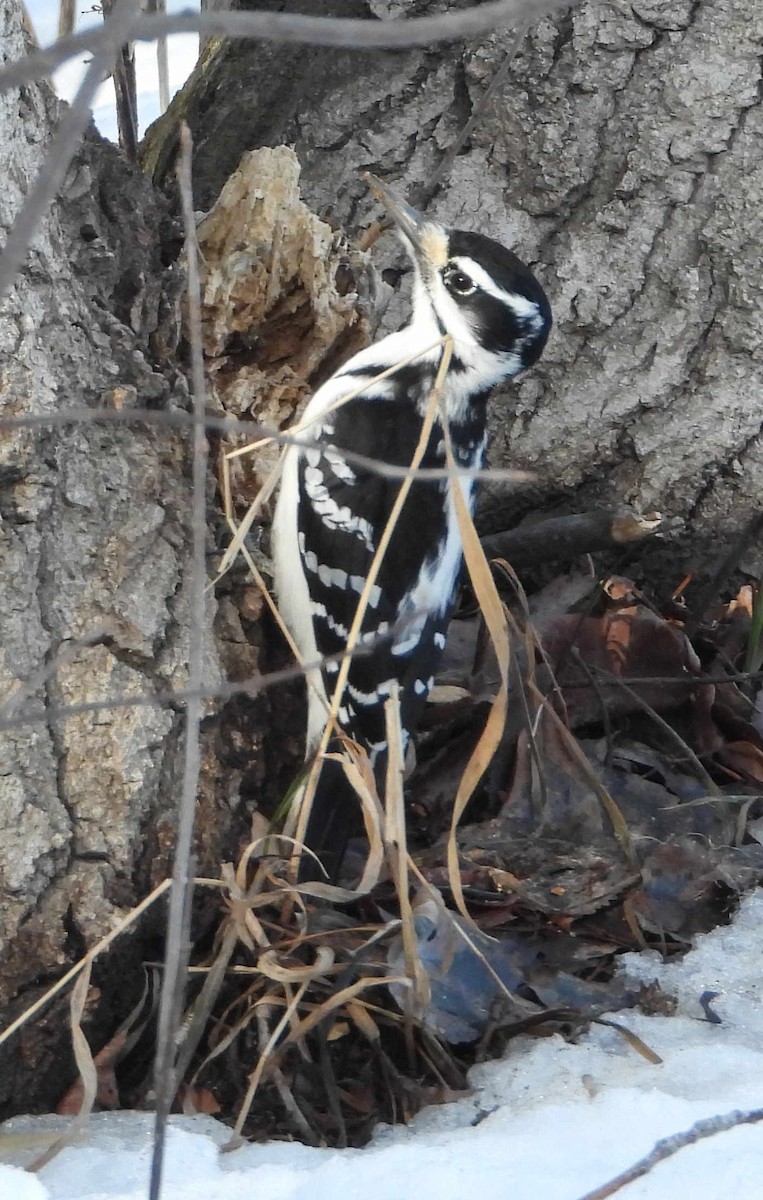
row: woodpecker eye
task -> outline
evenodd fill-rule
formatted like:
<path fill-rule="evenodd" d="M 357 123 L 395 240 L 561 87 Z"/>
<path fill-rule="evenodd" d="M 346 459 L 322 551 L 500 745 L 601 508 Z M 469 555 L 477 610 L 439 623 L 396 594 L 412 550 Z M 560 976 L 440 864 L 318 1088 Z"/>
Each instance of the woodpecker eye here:
<path fill-rule="evenodd" d="M 473 293 L 477 290 L 477 286 L 473 280 L 464 271 L 454 266 L 450 266 L 445 269 L 444 276 L 445 285 L 453 295 L 462 296 L 466 296 Z"/>

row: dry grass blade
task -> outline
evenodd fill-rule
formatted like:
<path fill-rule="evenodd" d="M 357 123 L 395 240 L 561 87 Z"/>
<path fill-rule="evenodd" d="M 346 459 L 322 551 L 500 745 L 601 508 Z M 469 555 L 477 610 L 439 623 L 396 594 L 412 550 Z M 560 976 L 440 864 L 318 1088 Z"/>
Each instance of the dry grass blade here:
<path fill-rule="evenodd" d="M 103 938 L 54 984 L 7 1027 L 0 1035 L 0 1045 L 6 1041 L 38 1013 L 60 992 L 74 979 L 90 966 L 93 960 L 106 950 L 138 917 L 169 889 L 171 880 L 165 879 L 139 904 L 126 915 L 110 933 Z"/>
<path fill-rule="evenodd" d="M 599 777 L 575 738 L 550 702 L 539 690 L 535 684 L 531 683 L 531 688 L 548 719 L 552 722 L 571 756 L 605 810 L 612 826 L 613 832 L 630 864 L 639 870 L 639 863 L 627 823 L 619 807 Z"/>
<path fill-rule="evenodd" d="M 236 926 L 231 923 L 225 929 L 220 947 L 208 972 L 201 990 L 193 1005 L 192 1016 L 185 1029 L 185 1036 L 178 1052 L 175 1068 L 178 1084 L 182 1081 L 207 1026 L 212 1010 L 224 981 L 226 972 L 239 938 Z"/>
<path fill-rule="evenodd" d="M 258 967 L 263 976 L 277 982 L 303 984 L 308 984 L 325 976 L 328 970 L 333 966 L 335 959 L 334 951 L 328 946 L 323 945 L 317 948 L 315 962 L 299 966 L 284 966 L 277 961 L 277 950 L 270 950 L 261 955 L 258 960 Z"/>
<path fill-rule="evenodd" d="M 426 1008 L 430 993 L 428 978 L 420 960 L 413 908 L 410 897 L 406 824 L 403 787 L 404 762 L 399 697 L 396 686 L 385 704 L 385 720 L 388 751 L 385 797 L 385 830 L 384 837 L 390 869 L 394 880 L 400 910 L 401 924 L 401 936 L 406 973 L 412 984 L 412 990 L 405 993 L 406 1001 L 404 1008 L 406 1037 L 409 1055 L 413 1055 L 413 1005 Z"/>
<path fill-rule="evenodd" d="M 228 1049 L 235 1041 L 242 1032 L 250 1026 L 253 1016 L 253 1008 L 249 1008 L 244 1013 L 219 1039 L 213 1046 L 194 1073 L 189 1084 L 189 1088 L 194 1088 L 197 1084 L 198 1079 L 207 1066 Z"/>
<path fill-rule="evenodd" d="M 253 450 L 255 446 L 246 446 L 237 451 L 226 453 L 222 459 L 222 476 L 223 506 L 227 522 L 233 533 L 233 538 L 225 551 L 216 576 L 210 587 L 216 585 L 230 568 L 235 558 L 242 549 L 246 538 L 256 518 L 277 487 L 282 471 L 286 449 L 282 451 L 276 466 L 272 469 L 240 523 L 235 521 L 230 478 L 229 461 L 238 454 Z M 272 439 L 262 439 L 267 442 Z"/>
<path fill-rule="evenodd" d="M 292 1016 L 297 1010 L 308 984 L 303 982 L 297 990 L 271 1034 L 266 1044 L 261 1050 L 255 1070 L 251 1074 L 248 1087 L 234 1126 L 234 1135 L 240 1137 L 243 1126 L 250 1111 L 257 1089 L 275 1048 Z"/>
<path fill-rule="evenodd" d="M 289 1043 L 303 1038 L 322 1021 L 333 1012 L 355 998 L 368 988 L 376 986 L 385 986 L 391 983 L 409 987 L 411 983 L 410 977 L 404 976 L 365 977 L 332 994 L 325 1001 L 292 1027 L 288 1037 Z"/>
<path fill-rule="evenodd" d="M 96 1068 L 90 1048 L 80 1025 L 85 1007 L 90 983 L 91 963 L 88 963 L 74 986 L 70 1000 L 70 1012 L 73 1050 L 76 1064 L 82 1084 L 82 1101 L 79 1111 L 60 1137 L 29 1165 L 28 1170 L 37 1172 L 49 1162 L 64 1148 L 72 1143 L 87 1122 L 96 1097 L 98 1083 Z"/>
<path fill-rule="evenodd" d="M 614 1029 L 631 1048 L 653 1065 L 661 1065 L 664 1060 L 636 1034 L 625 1026 L 614 1020 L 601 1018 L 595 1018 L 595 1023 Z"/>
<path fill-rule="evenodd" d="M 349 1001 L 346 1005 L 346 1012 L 357 1028 L 361 1031 L 368 1041 L 375 1045 L 380 1042 L 380 1032 L 377 1024 L 372 1017 L 366 1005 L 359 1001 Z"/>
<path fill-rule="evenodd" d="M 287 440 L 287 445 L 296 443 L 310 445 L 298 436 L 329 415 L 360 395 L 376 383 L 381 382 L 394 375 L 406 366 L 436 350 L 442 343 L 441 339 L 429 346 L 397 362 L 391 367 L 387 368 L 362 384 L 339 397 L 319 413 L 308 419 L 302 418 L 287 430 L 285 435 L 276 430 L 261 436 L 256 440 L 226 453 L 225 459 L 229 461 L 254 452 L 270 444 Z M 313 443 L 319 447 L 321 443 Z"/>
<path fill-rule="evenodd" d="M 285 638 L 297 663 L 302 664 L 301 654 L 245 544 L 245 540 L 255 519 L 274 492 L 282 473 L 286 449 L 282 452 L 279 461 L 267 477 L 241 523 L 236 524 L 230 482 L 230 461 L 280 439 L 276 432 L 228 452 L 223 458 L 223 503 L 227 521 L 233 533 L 233 538 L 224 555 L 214 582 L 218 582 L 229 569 L 237 554 L 242 554 L 255 581 Z M 443 344 L 440 340 L 395 364 L 337 399 L 329 408 L 308 419 L 299 421 L 289 429 L 288 435 L 292 442 L 319 420 L 358 396 L 374 384 L 394 375 L 411 362 L 426 356 Z M 314 766 L 303 794 L 302 809 L 305 815 L 296 828 L 297 841 L 303 841 L 312 797 L 318 775 Z M 326 736 L 320 747 L 319 754 L 324 750 L 332 733 L 337 729 L 336 720 L 339 704 L 338 700 L 336 705 L 326 705 L 327 715 Z M 325 705 L 322 690 L 318 687 L 313 672 L 304 670 L 307 683 Z M 359 598 L 358 611 L 360 615 L 359 628 L 373 584 L 367 584 L 367 594 Z M 402 480 L 401 489 L 407 496 L 413 477 L 407 477 Z M 409 470 L 415 471 L 426 447 L 426 442 L 417 462 L 412 462 Z M 356 649 L 357 632 L 353 640 L 351 630 L 351 653 Z M 376 570 L 381 565 L 382 555 Z M 389 533 L 394 529 L 394 521 Z"/>
<path fill-rule="evenodd" d="M 447 418 L 443 412 L 442 420 L 448 469 L 453 472 L 450 487 L 463 547 L 464 557 L 475 594 L 492 641 L 500 676 L 500 685 L 491 706 L 484 729 L 462 775 L 454 801 L 447 850 L 448 878 L 457 906 L 464 917 L 471 922 L 464 900 L 459 870 L 456 831 L 466 806 L 499 745 L 505 726 L 508 696 L 508 675 L 510 656 L 510 645 L 505 612 L 456 472 L 457 468 Z"/>
<path fill-rule="evenodd" d="M 372 889 L 379 879 L 384 859 L 384 846 L 382 824 L 383 818 L 382 807 L 377 794 L 375 782 L 367 754 L 350 742 L 350 753 L 342 756 L 342 764 L 344 772 L 360 800 L 366 835 L 369 843 L 369 849 L 361 878 L 358 883 L 356 891 L 359 896 Z M 353 748 L 357 757 L 353 758 Z"/>
<path fill-rule="evenodd" d="M 266 435 L 246 445 L 227 452 L 223 457 L 223 498 L 226 517 L 234 535 L 222 558 L 215 582 L 216 584 L 229 569 L 236 556 L 244 547 L 244 541 L 255 519 L 274 492 L 283 469 L 284 456 L 288 447 L 284 448 L 277 464 L 269 474 L 240 524 L 235 523 L 230 483 L 230 461 L 255 451 L 280 440 L 278 432 L 274 431 L 273 435 Z M 368 387 L 393 375 L 405 366 L 435 349 L 440 343 L 435 344 L 401 361 L 337 399 L 330 407 L 308 420 L 301 420 L 288 429 L 288 437 L 292 441 L 329 413 L 341 407 L 364 392 Z M 260 584 L 259 573 L 256 580 Z"/>

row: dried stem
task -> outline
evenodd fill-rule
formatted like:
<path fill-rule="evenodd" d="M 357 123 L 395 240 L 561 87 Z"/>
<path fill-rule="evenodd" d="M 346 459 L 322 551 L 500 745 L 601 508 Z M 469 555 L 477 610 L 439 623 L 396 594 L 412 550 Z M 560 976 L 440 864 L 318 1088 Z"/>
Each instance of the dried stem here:
<path fill-rule="evenodd" d="M 736 1111 L 698 1121 L 690 1129 L 667 1137 L 657 1142 L 650 1153 L 623 1172 L 605 1184 L 587 1193 L 579 1200 L 606 1200 L 624 1187 L 652 1171 L 655 1166 L 684 1148 L 707 1138 L 744 1124 L 755 1124 L 763 1121 L 763 1109 L 745 1111 Z"/>
<path fill-rule="evenodd" d="M 156 1118 L 148 1200 L 159 1200 L 167 1120 L 176 1088 L 175 1037 L 182 1010 L 189 950 L 190 902 L 192 891 L 192 840 L 200 761 L 201 699 L 197 694 L 187 703 L 183 777 L 166 941 L 165 968 L 159 1015 L 155 1069 Z M 188 323 L 190 335 L 194 410 L 192 493 L 192 541 L 190 578 L 191 608 L 189 626 L 189 687 L 198 692 L 203 679 L 203 648 L 205 643 L 206 537 L 206 488 L 208 451 L 204 423 L 206 401 L 202 341 L 200 289 L 191 173 L 192 143 L 189 129 L 183 124 L 180 133 L 180 153 L 178 177 L 183 213 L 188 284 Z"/>

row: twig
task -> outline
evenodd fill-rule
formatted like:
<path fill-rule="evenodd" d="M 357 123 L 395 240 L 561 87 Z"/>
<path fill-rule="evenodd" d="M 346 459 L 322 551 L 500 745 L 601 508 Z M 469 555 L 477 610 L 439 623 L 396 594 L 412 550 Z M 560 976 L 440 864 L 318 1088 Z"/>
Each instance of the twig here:
<path fill-rule="evenodd" d="M 570 7 L 570 0 L 491 0 L 468 9 L 404 20 L 381 21 L 369 19 L 317 17 L 291 13 L 244 11 L 189 11 L 173 14 L 145 14 L 135 17 L 130 24 L 128 36 L 133 41 L 150 41 L 173 33 L 197 32 L 207 37 L 214 35 L 289 43 L 341 47 L 351 50 L 390 49 L 407 49 L 441 42 L 469 40 L 501 27 L 539 19 L 544 15 Z M 58 41 L 48 48 L 9 65 L 0 72 L 0 92 L 54 72 L 67 59 L 85 52 L 98 53 L 102 50 L 116 50 L 124 36 L 105 29 L 85 31 Z"/>
<path fill-rule="evenodd" d="M 657 532 L 661 524 L 661 515 L 650 513 L 642 516 L 628 507 L 609 510 L 599 510 L 543 520 L 532 525 L 490 535 L 482 539 L 483 548 L 489 558 L 505 558 L 514 567 L 568 559 L 599 550 L 616 548 L 643 540 Z"/>
<path fill-rule="evenodd" d="M 341 662 L 348 652 L 344 650 L 330 656 L 325 656 L 313 662 L 299 664 L 263 675 L 252 676 L 242 680 L 211 686 L 142 693 L 136 696 L 119 696 L 102 700 L 66 705 L 43 707 L 33 712 L 28 711 L 0 720 L 0 732 L 24 726 L 87 713 L 170 704 L 181 704 L 200 699 L 215 699 L 226 700 L 238 695 L 245 694 L 252 696 L 269 687 L 301 677 L 305 674 L 325 668 L 331 662 Z M 397 635 L 394 630 L 355 647 L 352 655 L 359 657 L 372 653 L 382 644 Z"/>
<path fill-rule="evenodd" d="M 157 66 L 160 110 L 163 114 L 169 106 L 170 98 L 168 53 L 167 36 L 157 38 Z M 162 14 L 167 14 L 166 0 L 149 0 L 146 11 L 155 11 Z"/>
<path fill-rule="evenodd" d="M 216 699 L 224 701 L 239 695 L 253 696 L 270 687 L 292 681 L 309 672 L 323 669 L 329 663 L 342 661 L 347 651 L 342 651 L 315 661 L 289 667 L 261 675 L 215 685 L 145 693 L 135 696 L 118 696 L 107 699 L 67 705 L 43 707 L 36 711 L 0 719 L 0 732 L 87 713 L 162 705 L 182 705 L 193 699 Z M 665 685 L 695 688 L 702 684 L 723 684 L 731 682 L 750 682 L 763 680 L 763 670 L 756 672 L 743 672 L 727 675 L 701 675 L 671 678 L 658 676 L 628 676 L 630 685 Z M 374 640 L 356 647 L 352 654 L 356 657 L 374 653 L 379 643 L 390 639 L 395 634 L 385 634 Z M 602 675 L 599 680 L 600 687 L 620 687 L 622 682 L 619 678 Z M 564 690 L 591 687 L 588 680 L 564 682 Z M 60 665 L 60 658 L 54 666 Z"/>
<path fill-rule="evenodd" d="M 176 1088 L 175 1037 L 182 1010 L 190 942 L 190 902 L 192 891 L 192 840 L 200 761 L 200 731 L 202 708 L 200 697 L 192 697 L 187 704 L 183 778 L 166 939 L 165 966 L 159 1013 L 155 1070 L 156 1116 L 148 1200 L 159 1199 L 167 1120 Z M 190 336 L 194 414 L 192 492 L 192 538 L 190 575 L 189 668 L 189 688 L 200 690 L 203 672 L 203 649 L 205 644 L 206 536 L 206 484 L 208 451 L 204 424 L 206 396 L 203 359 L 200 292 L 192 185 L 192 144 L 190 131 L 184 123 L 180 130 L 180 155 L 177 172 L 183 213 L 188 291 L 188 324 Z"/>
<path fill-rule="evenodd" d="M 613 747 L 613 734 L 611 720 L 607 703 L 600 685 L 599 680 L 596 675 L 591 669 L 577 646 L 571 646 L 570 651 L 572 659 L 586 676 L 595 694 L 599 705 L 606 746 L 606 750 L 604 762 L 607 767 L 611 766 Z"/>
<path fill-rule="evenodd" d="M 59 6 L 58 29 L 58 38 L 62 38 L 72 34 L 75 26 L 75 7 L 74 0 L 60 0 Z"/>
<path fill-rule="evenodd" d="M 648 1154 L 626 1170 L 603 1185 L 585 1194 L 578 1200 L 606 1200 L 622 1188 L 649 1173 L 659 1163 L 672 1156 L 682 1149 L 710 1137 L 741 1125 L 763 1122 L 763 1109 L 747 1111 L 737 1111 L 697 1121 L 690 1129 L 659 1140 Z"/>
<path fill-rule="evenodd" d="M 11 716 L 25 700 L 29 699 L 42 685 L 52 678 L 61 667 L 74 660 L 80 651 L 103 640 L 106 635 L 105 630 L 97 630 L 78 639 L 73 639 L 65 643 L 62 649 L 47 662 L 45 662 L 25 680 L 17 680 L 12 684 L 0 706 L 0 729 L 2 729 L 2 718 Z"/>
<path fill-rule="evenodd" d="M 0 417 L 0 430 L 36 427 L 54 427 L 73 423 L 138 424 L 176 428 L 190 428 L 196 421 L 191 414 L 181 411 L 164 411 L 140 408 L 118 409 L 95 409 L 79 406 L 57 412 L 17 417 Z M 256 422 L 230 417 L 223 417 L 207 414 L 203 421 L 208 430 L 225 435 L 242 433 L 263 441 L 282 446 L 298 445 L 302 449 L 308 449 L 312 446 L 322 448 L 323 444 L 304 437 L 298 438 L 288 431 L 282 432 Z M 446 468 L 407 468 L 343 449 L 342 453 L 348 462 L 383 478 L 440 481 L 454 477 Z M 455 474 L 458 478 L 519 483 L 535 481 L 538 476 L 533 472 L 508 468 L 490 468 L 478 469 L 455 467 Z"/>
<path fill-rule="evenodd" d="M 699 758 L 678 732 L 621 677 L 606 672 L 592 664 L 590 669 L 598 679 L 606 679 L 610 682 L 617 685 L 633 702 L 645 712 L 682 752 L 694 768 L 700 781 L 713 796 L 721 796 L 720 789 L 709 774 Z"/>
<path fill-rule="evenodd" d="M 119 143 L 120 147 L 130 162 L 135 162 L 137 158 L 138 128 L 135 62 L 134 43 L 127 41 L 118 48 L 112 71 L 115 98 Z M 115 0 L 101 0 L 101 5 L 105 20 L 109 18 L 113 10 Z"/>

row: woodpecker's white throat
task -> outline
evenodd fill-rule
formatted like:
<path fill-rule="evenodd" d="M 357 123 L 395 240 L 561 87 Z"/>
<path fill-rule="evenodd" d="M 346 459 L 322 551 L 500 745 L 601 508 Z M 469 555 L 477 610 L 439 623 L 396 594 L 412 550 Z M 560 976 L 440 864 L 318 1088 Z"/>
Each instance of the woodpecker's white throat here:
<path fill-rule="evenodd" d="M 314 421 L 287 454 L 273 528 L 273 551 L 280 608 L 304 659 L 310 661 L 343 652 L 373 558 L 402 482 L 360 467 L 347 455 L 352 453 L 407 468 L 415 452 L 442 354 L 438 341 L 449 334 L 454 348 L 441 395 L 457 463 L 466 468 L 481 469 L 486 451 L 486 400 L 492 388 L 538 361 L 551 328 L 551 311 L 545 293 L 531 271 L 510 250 L 480 234 L 445 228 L 397 199 L 382 183 L 368 176 L 372 189 L 394 220 L 414 266 L 413 314 L 408 326 L 356 354 L 314 394 L 301 421 Z M 393 532 L 363 618 L 361 644 L 365 653 L 353 659 L 338 714 L 343 730 L 368 750 L 372 765 L 381 768 L 386 752 L 384 703 L 395 685 L 399 688 L 403 740 L 407 744 L 426 701 L 444 642 L 463 557 L 450 481 L 417 479 L 412 485 Z M 323 766 L 306 838 L 335 876 L 353 819 L 354 797 L 342 773 Z M 339 669 L 334 661 L 314 677 L 308 696 L 307 753 L 315 747 L 326 724 L 325 698 Z M 437 419 L 420 466 L 445 467 L 443 429 Z M 474 481 L 463 477 L 460 483 L 470 508 L 474 509 Z M 374 382 L 376 375 L 418 355 L 385 380 Z M 344 405 L 336 402 L 364 388 Z"/>

